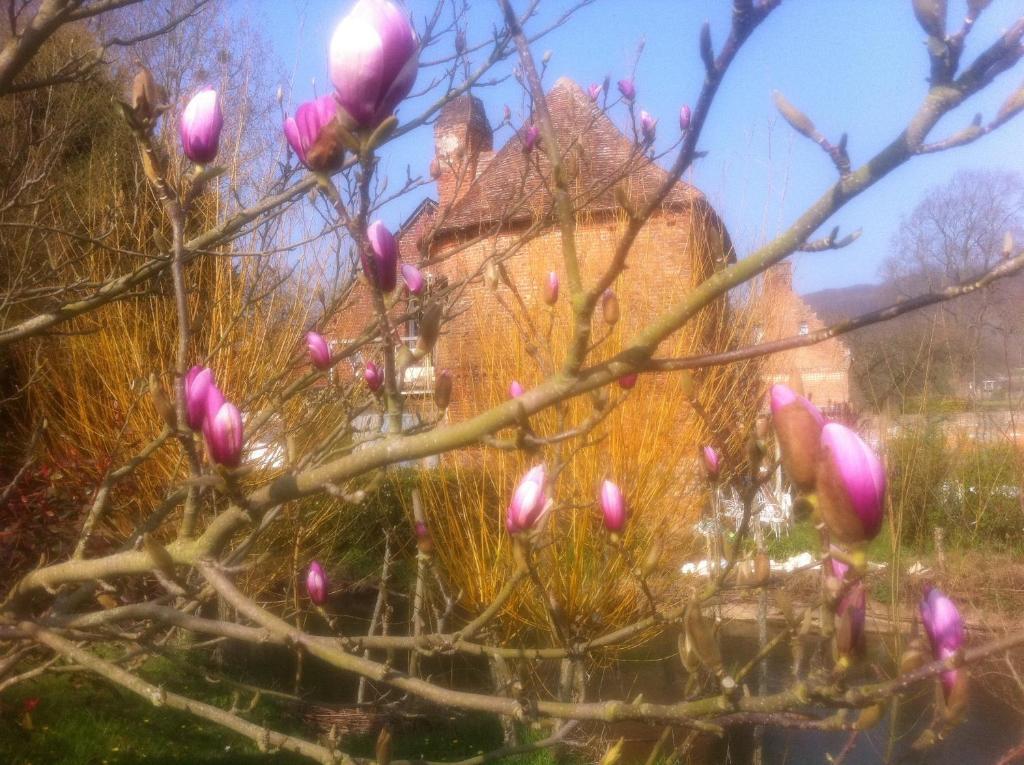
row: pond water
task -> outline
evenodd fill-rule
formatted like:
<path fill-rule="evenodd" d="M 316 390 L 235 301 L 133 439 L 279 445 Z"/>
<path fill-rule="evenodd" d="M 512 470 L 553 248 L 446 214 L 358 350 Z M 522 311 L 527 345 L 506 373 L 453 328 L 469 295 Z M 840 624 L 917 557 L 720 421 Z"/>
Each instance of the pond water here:
<path fill-rule="evenodd" d="M 897 720 L 898 734 L 891 761 L 903 765 L 993 765 L 1006 752 L 1024 741 L 1024 715 L 1000 697 L 1000 665 L 994 663 L 983 676 L 973 678 L 967 718 L 943 741 L 924 753 L 910 752 L 910 745 L 930 723 L 934 685 L 923 684 L 915 695 L 904 697 Z M 631 653 L 625 659 L 592 671 L 588 692 L 590 699 L 611 698 L 631 699 L 642 693 L 647 701 L 667 703 L 681 700 L 686 680 L 672 640 L 662 639 Z M 844 748 L 850 733 L 767 729 L 763 740 L 765 765 L 827 763 Z M 685 762 L 693 765 L 744 764 L 752 760 L 752 730 L 735 728 L 722 740 L 707 735 L 697 741 Z M 446 677 L 452 686 L 488 692 L 490 682 L 485 668 L 478 661 L 437 657 L 424 663 L 424 672 Z M 604 730 L 586 725 L 586 732 L 628 740 L 623 765 L 644 763 L 662 728 L 638 724 L 615 724 Z M 320 672 L 314 659 L 308 664 L 304 682 L 305 691 L 321 702 L 350 703 L 355 691 L 355 680 L 335 672 Z M 859 736 L 853 749 L 844 756 L 844 765 L 865 765 L 884 762 L 889 740 L 891 719 L 888 714 L 874 729 Z M 758 651 L 753 623 L 731 622 L 723 639 L 723 653 L 735 666 L 747 660 Z M 241 662 L 251 670 L 255 667 L 285 683 L 295 674 L 290 653 L 264 650 L 258 659 L 246 648 Z M 791 684 L 792 658 L 787 643 L 773 651 L 767 665 L 767 691 L 780 691 Z M 872 679 L 871 667 L 889 667 L 892 662 L 881 640 L 872 639 L 864 662 L 864 679 Z M 552 675 L 543 681 L 550 688 L 557 684 L 557 662 L 544 665 Z M 746 682 L 756 688 L 756 673 L 751 673 Z M 454 735 L 462 723 L 454 719 L 450 724 Z M 1020 665 L 1024 665 L 1024 649 L 1016 654 Z"/>
<path fill-rule="evenodd" d="M 911 752 L 911 744 L 931 722 L 934 685 L 924 683 L 918 692 L 902 701 L 897 721 L 898 735 L 891 762 L 936 765 L 990 765 L 1024 740 L 1024 715 L 999 696 L 998 671 L 973 680 L 969 707 L 964 721 L 936 746 L 922 753 Z M 642 691 L 647 701 L 678 701 L 685 679 L 672 645 L 651 646 L 653 655 L 625 662 L 624 670 L 602 673 L 594 678 L 595 691 L 609 697 L 614 691 L 629 699 Z M 843 749 L 851 733 L 768 729 L 764 732 L 764 764 L 773 765 L 780 763 L 827 763 Z M 746 763 L 752 760 L 753 730 L 736 728 L 722 741 L 709 736 L 701 739 L 692 758 L 683 762 L 705 765 L 721 763 Z M 884 762 L 889 744 L 891 720 L 889 713 L 872 731 L 862 734 L 842 761 L 846 765 L 865 765 Z M 642 762 L 661 729 L 640 725 L 625 725 L 611 735 L 623 735 L 631 744 L 628 762 Z M 791 684 L 792 658 L 788 647 L 780 646 L 768 660 L 768 692 L 780 691 Z M 757 643 L 750 624 L 733 625 L 723 644 L 724 656 L 749 657 L 756 653 Z M 892 664 L 880 640 L 873 640 L 864 663 L 883 667 Z M 747 683 L 756 683 L 756 672 L 748 676 Z M 1024 651 L 1018 657 L 1024 662 Z"/>

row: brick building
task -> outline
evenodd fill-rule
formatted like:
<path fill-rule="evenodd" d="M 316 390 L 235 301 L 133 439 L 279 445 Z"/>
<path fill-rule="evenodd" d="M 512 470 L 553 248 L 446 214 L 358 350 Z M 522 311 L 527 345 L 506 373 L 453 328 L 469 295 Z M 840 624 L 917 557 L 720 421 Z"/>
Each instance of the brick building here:
<path fill-rule="evenodd" d="M 506 338 L 520 326 L 532 326 L 542 345 L 555 346 L 570 333 L 569 309 L 563 296 L 554 311 L 541 304 L 543 276 L 554 269 L 565 284 L 560 233 L 555 223 L 549 186 L 550 166 L 543 151 L 525 152 L 518 133 L 495 152 L 492 129 L 480 100 L 467 94 L 447 104 L 435 125 L 435 155 L 431 167 L 439 198 L 423 202 L 404 224 L 399 235 L 401 260 L 419 265 L 429 284 L 424 300 L 442 301 L 455 318 L 448 322 L 432 356 L 406 370 L 403 388 L 416 410 L 419 397 L 428 414 L 435 369 L 452 370 L 456 392 L 448 416 L 459 420 L 502 400 L 511 378 L 529 387 L 543 376 L 532 364 L 502 364 L 502 358 L 511 354 Z M 636 208 L 651 198 L 668 176 L 635 141 L 623 134 L 577 84 L 561 78 L 546 97 L 577 212 L 576 242 L 584 282 L 591 283 L 607 266 L 628 220 L 623 205 Z M 626 339 L 713 270 L 717 259 L 735 257 L 724 225 L 698 189 L 678 181 L 642 229 L 629 254 L 627 271 L 614 287 L 622 308 L 622 318 L 615 328 L 615 338 Z M 726 307 L 723 302 L 702 323 L 676 352 L 704 351 L 721 344 Z M 345 310 L 330 333 L 336 339 L 355 337 L 372 314 L 366 293 L 355 295 L 356 306 Z M 482 279 L 485 261 L 499 259 L 515 291 L 505 284 L 493 293 Z M 411 345 L 417 336 L 416 308 L 401 298 L 394 307 L 395 316 L 412 316 L 399 330 Z M 786 299 L 794 317 L 805 316 L 789 283 Z M 838 389 L 825 391 L 826 401 L 839 396 Z M 818 368 L 811 364 L 806 375 L 808 384 Z M 782 330 L 773 322 L 766 334 Z M 806 322 L 816 321 L 808 310 Z"/>
<path fill-rule="evenodd" d="M 777 354 L 769 359 L 766 374 L 766 383 L 783 383 L 802 390 L 805 395 L 830 415 L 840 415 L 850 402 L 850 350 L 840 338 L 831 338 L 823 342 Z M 756 312 L 756 323 L 752 329 L 753 339 L 768 341 L 809 334 L 825 326 L 812 309 L 793 290 L 792 262 L 783 262 L 769 269 L 762 279 L 759 305 L 765 308 Z"/>

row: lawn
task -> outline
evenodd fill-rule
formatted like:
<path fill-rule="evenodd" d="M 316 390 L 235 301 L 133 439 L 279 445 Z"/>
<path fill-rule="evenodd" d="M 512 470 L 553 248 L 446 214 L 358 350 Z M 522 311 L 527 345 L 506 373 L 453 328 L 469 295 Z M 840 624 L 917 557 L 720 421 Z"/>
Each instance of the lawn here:
<path fill-rule="evenodd" d="M 60 671 L 18 685 L 0 696 L 0 762 L 9 765 L 128 765 L 139 763 L 174 765 L 209 763 L 217 765 L 285 765 L 309 761 L 288 753 L 261 753 L 253 742 L 180 712 L 157 707 L 90 674 Z M 461 759 L 500 746 L 501 730 L 497 720 L 486 716 L 465 716 L 440 725 L 435 722 L 405 734 L 395 735 L 395 758 Z M 230 693 L 203 680 L 201 674 L 182 672 L 181 665 L 158 658 L 148 661 L 143 672 L 147 680 L 226 708 L 230 706 Z M 303 722 L 295 706 L 264 698 L 246 718 L 278 730 L 310 736 L 315 735 Z M 344 750 L 355 755 L 372 757 L 375 736 L 363 735 L 343 741 Z M 543 752 L 504 760 L 513 765 L 549 765 L 555 761 L 551 754 Z M 26 720 L 25 709 L 35 699 L 39 701 Z"/>

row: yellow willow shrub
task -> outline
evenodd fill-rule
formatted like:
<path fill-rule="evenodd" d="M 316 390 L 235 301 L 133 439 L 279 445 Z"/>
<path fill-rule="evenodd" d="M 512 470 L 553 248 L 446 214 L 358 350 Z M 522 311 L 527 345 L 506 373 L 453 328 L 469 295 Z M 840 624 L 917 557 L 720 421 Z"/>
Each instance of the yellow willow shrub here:
<path fill-rule="evenodd" d="M 442 462 L 446 470 L 419 472 L 427 520 L 453 590 L 462 592 L 462 604 L 472 612 L 492 600 L 513 571 L 512 542 L 504 527 L 505 508 L 518 481 L 533 464 L 562 465 L 552 490 L 555 504 L 537 555 L 541 577 L 559 603 L 576 637 L 598 634 L 633 619 L 646 605 L 633 570 L 647 556 L 656 537 L 665 548 L 659 568 L 663 575 L 674 573 L 697 544 L 693 528 L 708 500 L 697 457 L 699 445 L 714 442 L 725 449 L 727 466 L 739 464 L 746 427 L 756 409 L 759 381 L 755 364 L 702 369 L 692 376 L 677 373 L 644 375 L 630 392 L 613 384 L 599 394 L 611 397 L 611 413 L 586 436 L 545 446 L 534 453 L 482 449 L 468 456 L 453 455 Z M 543 237 L 526 245 L 517 265 L 509 267 L 523 303 L 510 296 L 504 301 L 518 316 L 495 319 L 491 309 L 466 311 L 466 320 L 474 322 L 477 372 L 459 383 L 459 395 L 470 397 L 477 412 L 507 400 L 509 382 L 515 378 L 528 388 L 559 366 L 569 342 L 572 326 L 564 274 L 561 299 L 550 309 L 541 302 L 541 286 L 549 269 L 562 270 Z M 710 227 L 691 225 L 691 252 L 676 255 L 692 258 L 692 268 L 648 272 L 644 267 L 657 253 L 657 218 L 650 238 L 641 235 L 630 258 L 630 267 L 615 286 L 623 318 L 612 328 L 603 323 L 598 309 L 593 324 L 594 362 L 618 353 L 636 331 L 654 320 L 669 304 L 651 297 L 651 285 L 660 280 L 675 280 L 673 299 L 681 298 L 723 255 L 722 237 L 706 242 Z M 726 349 L 737 344 L 737 331 L 750 323 L 721 301 L 698 312 L 688 325 L 661 345 L 658 356 L 675 357 Z M 525 586 L 503 611 L 499 628 L 509 636 L 521 630 L 548 630 L 548 618 L 538 592 Z M 597 492 L 605 477 L 619 484 L 628 500 L 629 516 L 621 551 L 611 546 L 600 515 Z M 595 398 L 588 394 L 530 418 L 529 426 L 540 439 L 572 429 L 594 412 Z M 595 279 L 601 264 L 583 260 L 584 279 Z M 695 396 L 707 419 L 698 415 L 690 401 Z"/>
<path fill-rule="evenodd" d="M 36 418 L 48 421 L 47 440 L 53 459 L 79 471 L 79 480 L 87 489 L 96 485 L 107 469 L 119 467 L 160 434 L 163 424 L 153 406 L 147 381 L 153 372 L 171 392 L 179 331 L 169 271 L 137 298 L 112 303 L 69 323 L 66 335 L 26 343 L 19 351 L 27 368 L 38 360 L 38 377 L 29 392 L 29 405 Z M 302 424 L 308 430 L 319 426 L 314 417 L 308 423 L 301 395 L 278 407 L 275 393 L 307 369 L 301 331 L 311 323 L 310 301 L 295 274 L 286 279 L 289 268 L 300 274 L 312 264 L 282 254 L 235 258 L 228 252 L 203 255 L 186 267 L 192 333 L 189 362 L 210 365 L 225 396 L 239 406 L 247 422 L 269 408 L 280 409 L 261 433 L 246 432 L 247 442 L 282 441 Z M 103 240 L 108 247 L 157 255 L 166 245 L 158 204 L 134 163 L 108 164 L 95 156 L 79 186 L 87 203 L 76 210 L 98 225 L 110 209 L 126 209 Z M 119 484 L 104 526 L 122 538 L 161 501 L 171 483 L 188 475 L 181 447 L 171 439 L 128 480 Z M 121 254 L 81 244 L 71 259 L 80 278 L 98 282 L 116 269 Z M 199 201 L 189 220 L 189 231 L 202 230 L 218 218 L 217 188 L 210 189 Z M 259 480 L 272 476 L 273 470 L 259 470 Z M 114 169 L 123 173 L 119 179 L 109 177 Z"/>
<path fill-rule="evenodd" d="M 164 426 L 150 399 L 148 377 L 155 372 L 169 392 L 172 386 L 178 327 L 169 283 L 163 295 L 109 305 L 72 324 L 73 334 L 48 343 L 42 362 L 42 379 L 32 388 L 32 409 L 48 420 L 50 441 L 57 457 L 71 452 L 99 457 L 94 474 L 82 478 L 95 483 L 107 467 L 118 467 L 158 435 Z M 315 418 L 307 422 L 301 395 L 278 407 L 274 392 L 292 380 L 289 369 L 297 375 L 306 371 L 302 330 L 310 321 L 307 302 L 299 292 L 272 291 L 254 302 L 252 293 L 268 281 L 255 260 L 223 258 L 201 261 L 189 270 L 193 335 L 191 362 L 210 365 L 225 396 L 239 406 L 247 423 L 270 407 L 276 411 L 261 432 L 246 431 L 249 446 L 265 443 L 274 450 L 302 425 L 308 430 L 319 426 Z M 138 469 L 118 494 L 117 508 L 107 519 L 119 536 L 129 531 L 161 500 L 170 482 L 188 475 L 179 445 L 173 439 Z M 256 465 L 259 481 L 273 476 L 272 466 Z"/>

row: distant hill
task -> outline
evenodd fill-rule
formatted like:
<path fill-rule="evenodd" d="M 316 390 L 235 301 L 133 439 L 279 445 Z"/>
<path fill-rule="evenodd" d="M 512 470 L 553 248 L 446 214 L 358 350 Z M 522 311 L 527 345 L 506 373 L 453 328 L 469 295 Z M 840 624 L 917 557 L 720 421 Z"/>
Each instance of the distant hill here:
<path fill-rule="evenodd" d="M 894 301 L 893 290 L 888 285 L 867 283 L 815 291 L 801 296 L 804 301 L 811 307 L 822 321 L 829 323 L 848 318 L 882 307 Z"/>
<path fill-rule="evenodd" d="M 900 388 L 906 394 L 915 394 L 928 373 L 938 393 L 962 395 L 971 388 L 972 380 L 1006 373 L 1007 366 L 1024 366 L 1024 322 L 1017 307 L 1024 303 L 1024 275 L 1019 274 L 1001 281 L 989 291 L 962 297 L 944 306 L 906 314 L 844 335 L 842 339 L 852 353 L 851 377 L 855 401 L 867 400 L 871 407 L 881 403 L 874 394 Z M 855 284 L 848 287 L 819 290 L 801 296 L 807 305 L 828 325 L 898 302 L 899 296 L 893 285 L 883 284 Z M 934 311 L 947 311 L 952 319 L 935 331 L 924 329 Z M 979 330 L 976 322 L 984 307 L 985 327 Z M 934 355 L 922 356 L 921 349 L 927 346 L 934 350 Z M 996 331 L 997 326 L 1004 327 L 1004 332 Z"/>

